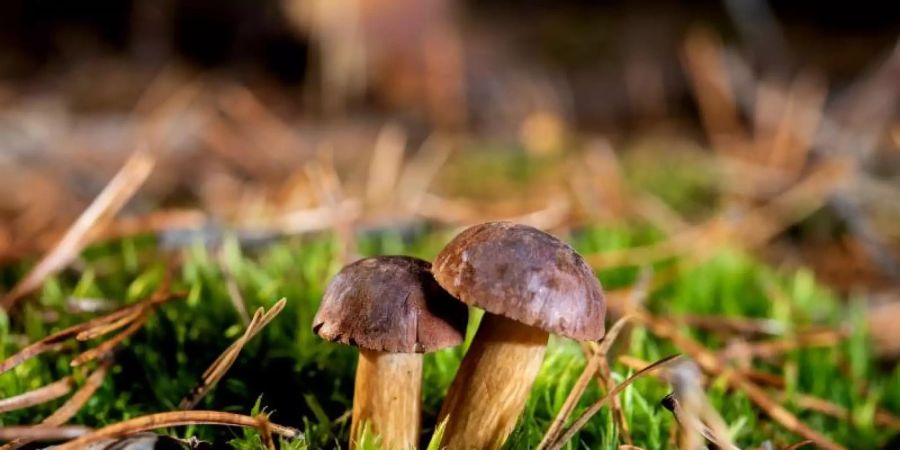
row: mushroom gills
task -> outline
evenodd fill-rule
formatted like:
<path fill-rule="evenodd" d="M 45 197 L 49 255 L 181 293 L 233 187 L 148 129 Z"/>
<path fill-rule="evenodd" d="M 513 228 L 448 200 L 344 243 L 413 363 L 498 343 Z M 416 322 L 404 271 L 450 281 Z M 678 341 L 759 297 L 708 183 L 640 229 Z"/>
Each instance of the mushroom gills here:
<path fill-rule="evenodd" d="M 485 313 L 478 330 L 448 393 L 439 416 L 439 422 L 448 419 L 440 447 L 451 450 L 479 448 L 496 449 L 502 446 L 513 429 L 523 408 L 542 363 L 549 336 L 547 332 L 494 314 Z"/>
<path fill-rule="evenodd" d="M 417 447 L 421 423 L 421 399 L 422 355 L 415 353 L 391 353 L 360 349 L 356 376 L 351 427 L 350 448 L 354 449 L 362 433 L 363 425 L 367 423 L 370 431 L 380 436 L 382 449 L 412 449 Z"/>

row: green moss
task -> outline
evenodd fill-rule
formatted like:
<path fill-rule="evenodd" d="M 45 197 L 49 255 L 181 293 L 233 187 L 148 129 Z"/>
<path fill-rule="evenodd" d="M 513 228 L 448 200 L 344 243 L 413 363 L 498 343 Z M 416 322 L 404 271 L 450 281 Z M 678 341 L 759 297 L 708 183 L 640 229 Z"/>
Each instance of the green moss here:
<path fill-rule="evenodd" d="M 143 330 L 127 341 L 116 356 L 115 370 L 73 422 L 98 426 L 143 414 L 173 409 L 199 379 L 202 372 L 243 328 L 229 298 L 219 260 L 224 260 L 239 286 L 250 311 L 286 297 L 289 303 L 280 316 L 244 348 L 231 370 L 198 407 L 248 413 L 264 405 L 273 421 L 302 429 L 306 439 L 281 445 L 283 449 L 332 448 L 347 442 L 356 352 L 348 347 L 322 342 L 309 329 L 326 281 L 339 269 L 336 241 L 328 234 L 286 240 L 248 252 L 230 238 L 215 252 L 198 245 L 181 251 L 183 260 L 173 286 L 189 293 L 188 298 L 162 306 Z M 693 268 L 670 267 L 680 270 L 670 284 L 654 292 L 647 306 L 662 314 L 702 313 L 769 318 L 782 322 L 789 332 L 810 324 L 835 324 L 850 318 L 850 325 L 861 325 L 859 306 L 848 306 L 818 284 L 809 271 L 779 272 L 734 249 L 722 249 L 711 260 Z M 835 348 L 801 349 L 787 354 L 789 390 L 817 395 L 849 408 L 854 420 L 839 420 L 805 411 L 788 402 L 787 406 L 815 429 L 854 448 L 875 448 L 891 439 L 891 432 L 873 423 L 875 407 L 900 412 L 900 369 L 883 369 L 873 362 L 862 326 L 855 326 L 853 337 Z M 64 312 L 65 302 L 69 296 L 102 297 L 125 303 L 136 301 L 154 290 L 164 277 L 165 259 L 146 238 L 92 248 L 83 256 L 84 263 L 48 280 L 36 298 L 30 300 L 13 321 L 0 320 L 0 351 L 5 357 L 20 348 L 22 340 L 32 341 L 91 316 Z M 554 338 L 526 409 L 507 448 L 533 448 L 555 416 L 585 362 L 576 344 L 569 341 Z M 621 398 L 636 446 L 649 449 L 666 448 L 673 418 L 657 404 L 669 388 L 659 380 L 645 377 L 624 391 Z M 763 416 L 742 393 L 727 391 L 722 383 L 713 383 L 709 398 L 722 412 L 742 447 L 758 446 L 767 439 L 779 445 L 799 440 Z M 452 348 L 425 357 L 423 447 L 435 428 L 435 417 L 464 351 Z M 79 345 L 41 357 L 0 376 L 0 398 L 37 387 L 71 373 L 67 363 Z M 407 253 L 430 259 L 449 237 L 448 232 L 419 229 L 406 234 L 387 232 L 362 237 L 358 246 L 364 254 Z M 655 230 L 587 228 L 569 237 L 580 251 L 589 252 L 633 246 L 662 239 Z M 617 449 L 619 439 L 611 413 L 604 408 L 565 448 Z M 263 448 L 256 432 L 207 427 L 194 427 L 171 432 L 229 444 L 240 450 Z M 623 351 L 651 361 L 678 350 L 637 327 Z M 0 424 L 37 423 L 62 401 L 1 415 Z M 634 283 L 638 268 L 601 271 L 599 275 L 609 289 Z M 576 415 L 602 394 L 593 383 L 576 409 Z M 772 301 L 765 287 L 773 284 L 785 294 L 787 305 Z M 632 372 L 617 363 L 612 368 L 618 382 Z M 712 345 L 720 345 L 715 336 L 697 332 L 693 335 Z M 760 368 L 781 374 L 782 366 L 760 364 Z M 58 320 L 46 321 L 49 312 L 58 313 Z M 22 274 L 23 266 L 7 269 Z M 470 335 L 478 324 L 475 313 Z"/>

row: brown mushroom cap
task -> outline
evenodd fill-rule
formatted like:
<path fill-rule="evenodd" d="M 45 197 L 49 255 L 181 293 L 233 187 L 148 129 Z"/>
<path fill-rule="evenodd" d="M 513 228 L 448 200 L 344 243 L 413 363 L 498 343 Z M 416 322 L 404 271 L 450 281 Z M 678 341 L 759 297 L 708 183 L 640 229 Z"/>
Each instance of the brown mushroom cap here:
<path fill-rule="evenodd" d="M 466 306 L 455 299 L 436 283 L 430 271 L 430 263 L 416 258 L 401 256 L 381 256 L 359 260 L 344 267 L 329 283 L 313 323 L 313 331 L 324 339 L 351 345 L 370 350 L 397 353 L 423 353 L 461 344 L 464 338 L 468 314 Z"/>
<path fill-rule="evenodd" d="M 438 283 L 462 302 L 552 333 L 580 340 L 597 340 L 603 336 L 606 305 L 601 285 L 593 272 L 575 250 L 557 238 L 533 227 L 505 222 L 495 222 L 477 225 L 464 230 L 445 247 L 436 258 L 432 270 Z"/>

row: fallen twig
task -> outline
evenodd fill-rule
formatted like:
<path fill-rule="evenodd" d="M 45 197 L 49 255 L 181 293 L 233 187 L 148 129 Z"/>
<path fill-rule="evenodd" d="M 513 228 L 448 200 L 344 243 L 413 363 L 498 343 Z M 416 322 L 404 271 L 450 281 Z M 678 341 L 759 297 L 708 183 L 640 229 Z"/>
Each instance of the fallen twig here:
<path fill-rule="evenodd" d="M 105 341 L 93 348 L 87 350 L 76 356 L 69 364 L 73 367 L 77 367 L 85 363 L 96 359 L 111 352 L 116 346 L 137 332 L 146 324 L 150 317 L 150 311 L 145 309 L 130 326 L 120 333 Z"/>
<path fill-rule="evenodd" d="M 33 426 L 8 426 L 0 427 L 0 440 L 56 441 L 60 440 L 71 439 L 82 436 L 91 431 L 89 427 L 74 425 L 68 426 L 31 425 Z"/>
<path fill-rule="evenodd" d="M 27 346 L 17 353 L 0 362 L 0 373 L 5 372 L 32 358 L 44 353 L 58 348 L 64 344 L 69 339 L 74 337 L 83 332 L 118 320 L 136 311 L 141 311 L 142 304 L 135 304 L 120 309 L 108 314 L 70 327 L 46 337 Z"/>
<path fill-rule="evenodd" d="M 271 425 L 267 415 L 263 414 L 260 414 L 255 417 L 257 420 L 257 426 L 261 439 L 266 447 L 267 450 L 275 450 L 275 445 L 273 440 L 272 435 Z"/>
<path fill-rule="evenodd" d="M 0 308 L 9 311 L 23 297 L 38 288 L 48 276 L 58 271 L 73 259 L 89 241 L 89 236 L 96 227 L 104 225 L 116 213 L 122 208 L 149 176 L 155 164 L 155 156 L 141 148 L 133 154 L 90 205 L 73 224 L 53 249 L 48 252 L 9 293 L 0 300 Z"/>
<path fill-rule="evenodd" d="M 267 312 L 261 306 L 254 314 L 243 335 L 228 347 L 210 366 L 203 374 L 201 382 L 180 402 L 179 408 L 184 410 L 193 408 L 215 385 L 228 371 L 247 342 L 255 336 L 281 312 L 286 304 L 286 299 L 282 298 Z"/>
<path fill-rule="evenodd" d="M 575 407 L 582 396 L 587 386 L 599 367 L 601 361 L 605 358 L 611 345 L 628 320 L 627 316 L 618 320 L 607 333 L 599 347 L 587 360 L 586 365 L 577 381 L 576 381 L 554 420 L 548 428 L 544 436 L 536 449 L 540 450 L 544 449 L 558 438 L 560 433 Z"/>
<path fill-rule="evenodd" d="M 105 315 L 77 324 L 46 337 L 27 346 L 17 353 L 0 362 L 0 374 L 12 369 L 22 363 L 43 353 L 57 349 L 63 345 L 71 338 L 80 338 L 89 339 L 115 330 L 128 323 L 125 319 L 142 317 L 152 308 L 173 299 L 183 297 L 181 293 L 175 294 L 169 292 L 170 276 L 168 273 L 159 288 L 145 301 L 124 307 Z M 89 355 L 90 359 L 95 359 L 101 353 L 95 350 Z M 80 364 L 89 360 L 87 356 L 78 356 L 84 359 Z M 118 339 L 118 335 L 112 339 Z"/>
<path fill-rule="evenodd" d="M 753 208 L 727 211 L 703 223 L 684 230 L 663 241 L 648 245 L 621 250 L 586 255 L 585 259 L 591 266 L 606 268 L 624 266 L 647 266 L 654 262 L 690 253 L 700 260 L 704 260 L 722 242 L 734 243 L 749 249 L 756 248 L 767 242 L 787 227 L 821 207 L 831 193 L 839 189 L 850 177 L 845 162 L 836 160 L 820 164 L 785 192 L 761 206 Z M 698 248 L 699 241 L 706 243 Z"/>
<path fill-rule="evenodd" d="M 356 217 L 348 216 L 343 216 L 339 214 L 341 204 L 344 199 L 343 187 L 333 165 L 330 147 L 322 147 L 328 150 L 321 155 L 319 160 L 308 163 L 305 167 L 307 175 L 315 188 L 321 204 L 329 209 L 334 217 L 339 218 L 331 223 L 341 247 L 341 258 L 346 264 L 357 258 L 356 239 L 353 221 Z"/>
<path fill-rule="evenodd" d="M 146 307 L 138 307 L 134 309 L 127 314 L 117 319 L 107 323 L 99 324 L 98 326 L 79 332 L 75 337 L 76 340 L 81 341 L 87 341 L 104 335 L 119 329 L 133 322 L 146 312 Z"/>
<path fill-rule="evenodd" d="M 112 364 L 112 358 L 104 358 L 96 370 L 89 375 L 82 386 L 61 406 L 49 416 L 42 421 L 42 424 L 49 425 L 61 425 L 65 423 L 73 417 L 81 407 L 85 404 L 101 385 Z"/>
<path fill-rule="evenodd" d="M 600 360 L 599 369 L 597 373 L 598 379 L 598 383 L 602 385 L 608 393 L 615 388 L 615 382 L 612 377 L 612 372 L 609 363 L 608 357 L 609 347 L 602 351 L 603 356 Z M 614 397 L 612 401 L 611 406 L 614 418 L 619 428 L 619 432 L 626 444 L 632 444 L 631 434 L 623 411 L 618 397 Z"/>
<path fill-rule="evenodd" d="M 225 251 L 220 249 L 218 259 L 219 265 L 224 276 L 228 295 L 231 302 L 243 324 L 248 324 L 250 319 L 249 315 L 247 311 L 246 302 L 241 292 L 233 271 L 225 255 Z"/>
<path fill-rule="evenodd" d="M 769 397 L 765 391 L 745 377 L 741 372 L 725 367 L 716 354 L 695 340 L 680 332 L 676 326 L 663 318 L 655 317 L 643 311 L 636 315 L 636 319 L 647 325 L 653 333 L 665 339 L 670 340 L 694 359 L 704 371 L 712 375 L 724 377 L 733 388 L 744 391 L 750 400 L 757 404 L 764 412 L 785 428 L 806 438 L 815 441 L 817 445 L 828 450 L 844 450 L 843 446 L 833 442 L 801 421 L 793 414 Z"/>
<path fill-rule="evenodd" d="M 789 395 L 784 392 L 785 381 L 776 375 L 768 374 L 751 369 L 734 369 L 740 371 L 746 378 L 783 391 L 775 394 L 778 400 L 784 402 L 789 401 L 802 408 L 840 419 L 851 419 L 851 414 L 847 408 L 822 398 L 808 394 L 796 392 Z M 874 421 L 878 425 L 900 430 L 900 418 L 882 409 L 877 409 L 874 414 Z M 626 354 L 617 358 L 620 363 L 635 370 L 641 370 L 650 363 Z"/>
<path fill-rule="evenodd" d="M 584 411 L 561 436 L 561 437 L 547 447 L 549 450 L 558 450 L 576 434 L 587 422 L 594 415 L 615 396 L 631 384 L 637 379 L 662 367 L 678 357 L 679 355 L 675 354 L 657 361 L 632 375 L 632 376 L 616 386 L 616 388 L 609 392 L 602 398 L 597 401 Z"/>
<path fill-rule="evenodd" d="M 784 448 L 783 450 L 796 450 L 803 447 L 810 445 L 814 445 L 815 443 L 814 441 L 810 440 L 805 440 L 793 444 L 789 446 Z"/>
<path fill-rule="evenodd" d="M 689 360 L 683 360 L 664 372 L 663 376 L 672 386 L 674 392 L 667 397 L 669 401 L 662 404 L 672 411 L 683 430 L 681 448 L 685 450 L 693 450 L 701 444 L 700 436 L 713 443 L 718 448 L 732 450 L 737 450 L 728 432 L 727 426 L 723 419 L 716 409 L 711 405 L 701 384 L 702 377 L 699 367 L 693 362 Z"/>
<path fill-rule="evenodd" d="M 727 346 L 718 353 L 723 357 L 728 358 L 742 357 L 747 358 L 771 358 L 795 349 L 815 347 L 831 347 L 845 340 L 847 336 L 845 332 L 835 330 L 825 329 L 795 335 L 790 337 L 773 340 L 750 342 L 742 342 L 731 347 Z"/>
<path fill-rule="evenodd" d="M 403 166 L 404 152 L 408 137 L 402 127 L 394 124 L 389 124 L 382 127 L 373 148 L 368 169 L 368 176 L 365 191 L 365 198 L 369 207 L 382 207 L 393 195 L 399 175 Z"/>
<path fill-rule="evenodd" d="M 637 281 L 630 287 L 629 292 L 625 300 L 623 307 L 627 315 L 632 309 L 643 304 L 650 292 L 651 284 L 654 279 L 654 271 L 648 267 L 644 267 L 639 274 Z M 615 339 L 602 341 L 599 346 L 593 343 L 587 343 L 591 347 L 599 347 L 594 350 L 602 354 L 598 372 L 598 382 L 608 393 L 616 387 L 613 379 L 608 356 Z M 613 414 L 624 442 L 629 445 L 633 443 L 627 421 L 618 396 L 612 399 L 611 407 Z M 615 330 L 614 339 L 624 328 L 624 322 L 622 328 Z"/>
<path fill-rule="evenodd" d="M 119 218 L 110 222 L 107 226 L 96 232 L 91 242 L 109 241 L 120 238 L 144 234 L 155 234 L 171 230 L 186 229 L 198 229 L 208 224 L 210 220 L 204 212 L 192 209 L 172 209 L 152 212 L 142 215 L 137 215 Z"/>
<path fill-rule="evenodd" d="M 678 423 L 683 427 L 689 427 L 691 421 L 684 419 L 680 404 L 673 392 L 661 399 L 661 405 L 672 413 Z M 716 439 L 711 430 L 701 422 L 702 423 L 695 423 L 694 430 L 700 433 L 700 435 L 708 441 L 716 444 Z"/>
<path fill-rule="evenodd" d="M 74 383 L 74 379 L 71 375 L 41 387 L 27 392 L 0 400 L 0 413 L 21 409 L 40 404 L 50 401 L 68 394 L 71 390 Z"/>
<path fill-rule="evenodd" d="M 93 395 L 101 385 L 112 363 L 112 358 L 104 358 L 97 369 L 89 375 L 82 386 L 61 406 L 49 416 L 41 421 L 41 425 L 56 427 L 61 426 L 70 420 L 84 405 Z M 23 437 L 18 438 L 0 447 L 0 450 L 11 450 L 19 448 L 31 442 Z"/>
<path fill-rule="evenodd" d="M 746 131 L 739 117 L 735 96 L 729 81 L 720 39 L 710 31 L 702 29 L 694 29 L 688 34 L 681 52 L 682 61 L 688 73 L 691 86 L 699 104 L 704 127 L 712 141 L 714 150 L 727 155 L 734 154 L 737 149 L 735 143 L 747 140 Z"/>
<path fill-rule="evenodd" d="M 851 420 L 852 416 L 849 410 L 845 407 L 836 404 L 827 400 L 811 395 L 799 393 L 793 393 L 789 395 L 783 393 L 780 398 L 791 402 L 802 408 L 831 416 L 837 418 Z M 896 430 L 900 430 L 900 418 L 882 409 L 877 409 L 874 413 L 873 421 L 878 425 L 892 428 Z"/>
<path fill-rule="evenodd" d="M 702 329 L 733 334 L 739 334 L 754 335 L 758 334 L 769 335 L 782 335 L 785 331 L 785 326 L 781 323 L 775 320 L 750 318 L 707 315 L 674 315 L 669 317 L 673 321 L 697 328 Z"/>
<path fill-rule="evenodd" d="M 257 418 L 238 414 L 216 411 L 175 411 L 152 414 L 131 419 L 121 422 L 87 433 L 82 429 L 82 436 L 58 446 L 54 450 L 78 450 L 98 440 L 126 435 L 168 427 L 194 425 L 212 425 L 235 426 L 258 429 L 259 423 Z M 287 438 L 298 438 L 303 435 L 299 430 L 272 423 L 268 423 L 272 432 Z M 2 438 L 4 429 L 0 427 L 0 438 Z"/>

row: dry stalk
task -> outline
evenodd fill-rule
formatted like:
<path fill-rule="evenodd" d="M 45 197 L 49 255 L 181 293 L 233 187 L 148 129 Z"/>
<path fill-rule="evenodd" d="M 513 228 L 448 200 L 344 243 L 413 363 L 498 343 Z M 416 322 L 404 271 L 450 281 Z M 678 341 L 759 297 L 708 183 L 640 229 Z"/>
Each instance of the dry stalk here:
<path fill-rule="evenodd" d="M 77 367 L 110 353 L 115 347 L 138 331 L 146 324 L 150 317 L 150 311 L 145 309 L 130 326 L 120 333 L 105 341 L 95 347 L 85 351 L 75 357 L 70 364 L 73 367 Z"/>
<path fill-rule="evenodd" d="M 136 192 L 152 172 L 157 158 L 142 148 L 133 153 L 118 172 L 90 205 L 72 225 L 52 250 L 45 254 L 26 276 L 15 285 L 10 292 L 0 300 L 0 308 L 9 311 L 21 298 L 37 289 L 45 279 L 65 266 L 89 243 L 92 231 L 96 228 L 105 226 Z"/>
<path fill-rule="evenodd" d="M 223 251 L 220 250 L 218 259 L 220 267 L 224 276 L 228 295 L 231 302 L 243 324 L 248 325 L 250 318 L 247 310 L 246 301 L 242 295 L 233 271 L 228 262 Z"/>
<path fill-rule="evenodd" d="M 254 417 L 218 411 L 175 411 L 152 414 L 138 417 L 104 427 L 94 431 L 80 427 L 51 427 L 44 425 L 28 427 L 0 427 L 0 438 L 7 438 L 28 436 L 37 439 L 44 439 L 55 430 L 64 430 L 70 433 L 66 438 L 78 437 L 54 448 L 56 450 L 78 450 L 98 441 L 157 429 L 177 426 L 200 425 L 210 425 L 237 426 L 249 428 L 259 428 L 259 420 Z M 280 425 L 269 423 L 270 431 L 290 439 L 301 437 L 302 433 L 298 430 Z M 23 433 L 15 436 L 14 433 Z M 61 438 L 57 435 L 54 439 Z"/>
<path fill-rule="evenodd" d="M 589 343 L 589 347 L 593 349 L 594 353 L 603 356 L 599 359 L 598 384 L 607 392 L 612 391 L 615 387 L 609 362 L 609 353 L 615 340 L 624 328 L 631 316 L 625 316 L 613 326 L 612 332 L 612 338 L 608 340 L 604 339 L 599 345 L 593 343 Z M 612 399 L 611 408 L 621 434 L 626 444 L 632 444 L 630 433 L 626 419 L 617 396 Z M 646 286 L 650 281 L 650 277 L 649 272 L 645 271 L 639 281 L 632 290 L 631 298 L 627 306 L 628 308 L 643 301 L 647 293 Z"/>
<path fill-rule="evenodd" d="M 694 93 L 698 101 L 705 128 L 713 143 L 714 149 L 727 155 L 735 152 L 734 140 L 746 141 L 745 132 L 738 114 L 735 96 L 730 85 L 723 54 L 721 41 L 710 31 L 695 29 L 687 36 L 682 52 L 682 58 L 688 73 Z"/>
<path fill-rule="evenodd" d="M 680 356 L 678 354 L 669 356 L 657 361 L 641 370 L 637 372 L 617 386 L 583 412 L 563 434 L 556 440 L 546 447 L 551 450 L 558 450 L 567 442 L 605 405 L 610 402 L 613 397 L 617 395 L 631 384 L 637 379 L 658 369 Z"/>
<path fill-rule="evenodd" d="M 99 367 L 87 377 L 84 384 L 61 406 L 49 416 L 41 421 L 41 425 L 52 427 L 57 427 L 61 426 L 70 420 L 84 405 L 93 395 L 101 385 L 112 363 L 112 358 L 105 358 L 101 362 Z M 21 437 L 1 446 L 0 450 L 14 450 L 30 443 L 30 441 Z"/>
<path fill-rule="evenodd" d="M 335 226 L 340 222 L 355 220 L 361 213 L 360 203 L 353 199 L 346 199 L 334 206 L 325 206 L 296 210 L 282 214 L 272 219 L 267 228 L 257 226 L 243 227 L 241 231 L 283 234 L 296 234 L 327 229 Z"/>
<path fill-rule="evenodd" d="M 783 450 L 796 450 L 803 447 L 810 445 L 814 445 L 815 443 L 814 441 L 810 440 L 805 440 L 796 443 L 784 448 Z"/>
<path fill-rule="evenodd" d="M 641 270 L 637 281 L 627 289 L 626 294 L 620 297 L 614 304 L 610 301 L 610 308 L 615 310 L 616 315 L 621 314 L 626 316 L 637 306 L 642 305 L 650 291 L 651 285 L 660 279 L 654 277 L 654 272 L 646 267 Z M 611 347 L 615 341 L 604 341 L 600 345 L 590 342 L 582 346 L 582 350 L 588 355 L 600 351 L 604 356 L 600 361 L 597 375 L 597 382 L 602 391 L 608 392 L 615 388 L 614 381 L 609 363 Z M 611 409 L 622 438 L 626 444 L 631 445 L 632 441 L 630 431 L 618 397 L 613 397 Z M 612 300 L 612 294 L 607 299 Z"/>
<path fill-rule="evenodd" d="M 775 396 L 782 402 L 790 401 L 802 408 L 830 416 L 839 419 L 850 419 L 850 413 L 848 409 L 823 398 L 803 393 L 793 393 L 789 396 L 782 390 L 786 387 L 784 380 L 775 375 L 748 369 L 740 369 L 741 373 L 748 379 L 779 389 L 781 391 Z M 900 418 L 882 409 L 875 410 L 874 421 L 878 425 L 900 430 Z M 649 362 L 627 355 L 623 355 L 618 358 L 619 363 L 635 370 L 639 370 L 647 366 Z"/>
<path fill-rule="evenodd" d="M 62 425 L 72 418 L 77 412 L 90 398 L 102 384 L 103 381 L 108 372 L 112 362 L 112 358 L 105 358 L 101 362 L 98 368 L 88 376 L 83 385 L 61 406 L 53 413 L 42 421 L 42 424 L 49 425 Z"/>
<path fill-rule="evenodd" d="M 618 396 L 613 398 L 611 406 L 614 418 L 617 424 L 623 440 L 629 445 L 633 443 L 630 431 L 620 400 Z M 602 384 L 608 393 L 615 388 L 615 382 L 612 376 L 612 373 L 607 356 L 600 359 L 600 365 L 598 373 L 598 384 Z"/>
<path fill-rule="evenodd" d="M 827 400 L 811 395 L 798 393 L 794 393 L 789 396 L 785 395 L 780 396 L 785 400 L 788 400 L 805 409 L 822 413 L 836 418 L 848 420 L 852 418 L 850 411 L 845 407 L 836 404 Z M 888 427 L 896 430 L 900 430 L 900 418 L 882 409 L 875 410 L 873 421 L 880 426 Z"/>
<path fill-rule="evenodd" d="M 739 317 L 733 317 L 710 315 L 678 315 L 669 317 L 676 323 L 684 324 L 696 328 L 729 334 L 750 335 L 781 335 L 785 333 L 785 328 L 783 324 L 774 320 Z"/>
<path fill-rule="evenodd" d="M 820 347 L 831 347 L 847 339 L 846 333 L 838 330 L 819 330 L 796 335 L 791 337 L 774 340 L 741 343 L 737 348 L 730 349 L 726 348 L 719 353 L 724 357 L 732 357 L 737 356 L 751 358 L 772 358 L 789 351 L 801 348 Z"/>
<path fill-rule="evenodd" d="M 33 425 L 31 426 L 8 426 L 0 427 L 0 440 L 55 441 L 76 438 L 90 432 L 90 428 L 76 425 L 70 426 L 59 426 Z"/>
<path fill-rule="evenodd" d="M 0 362 L 0 373 L 5 372 L 32 358 L 49 351 L 57 349 L 63 345 L 71 338 L 83 337 L 89 339 L 113 331 L 129 322 L 122 319 L 140 317 L 147 309 L 180 296 L 168 293 L 168 281 L 164 281 L 162 286 L 146 301 L 128 306 L 104 315 L 70 327 L 46 337 L 27 346 L 17 353 Z"/>
<path fill-rule="evenodd" d="M 257 420 L 257 427 L 262 440 L 267 449 L 268 450 L 275 450 L 275 446 L 274 441 L 272 436 L 272 432 L 269 420 L 267 415 L 263 414 L 260 414 L 255 417 Z"/>
<path fill-rule="evenodd" d="M 452 144 L 445 138 L 433 134 L 422 144 L 419 150 L 404 167 L 394 190 L 398 195 L 398 202 L 405 207 L 405 213 L 417 215 L 421 209 L 427 205 L 428 189 L 444 165 L 449 159 L 453 151 Z"/>
<path fill-rule="evenodd" d="M 369 207 L 383 207 L 393 195 L 403 164 L 404 152 L 407 141 L 406 133 L 399 125 L 389 124 L 383 127 L 378 136 L 371 155 L 368 171 L 368 177 L 365 190 L 365 198 Z"/>
<path fill-rule="evenodd" d="M 578 402 L 582 397 L 587 386 L 599 367 L 601 361 L 606 358 L 606 355 L 613 342 L 628 320 L 628 316 L 620 318 L 607 333 L 598 349 L 593 354 L 588 355 L 587 363 L 580 376 L 574 385 L 554 420 L 546 431 L 544 436 L 538 446 L 536 450 L 544 450 L 552 442 L 557 439 L 565 424 Z"/>
<path fill-rule="evenodd" d="M 654 281 L 654 271 L 648 267 L 644 267 L 639 274 L 637 281 L 631 287 L 623 306 L 627 316 L 633 309 L 643 304 L 650 292 L 651 286 Z M 612 391 L 615 387 L 609 362 L 609 353 L 614 342 L 604 340 L 597 350 L 605 356 L 601 358 L 598 376 L 598 384 L 608 392 Z M 631 445 L 633 441 L 625 415 L 618 397 L 613 397 L 611 408 L 615 419 L 619 427 L 620 433 L 626 444 Z M 622 331 L 617 330 L 616 335 Z"/>
<path fill-rule="evenodd" d="M 682 333 L 670 322 L 662 318 L 653 316 L 643 310 L 635 318 L 643 323 L 655 334 L 662 338 L 670 340 L 694 359 L 704 371 L 711 375 L 723 377 L 733 388 L 741 390 L 769 416 L 788 430 L 808 439 L 815 441 L 817 445 L 827 450 L 845 450 L 843 446 L 836 444 L 801 421 L 795 416 L 768 396 L 764 390 L 745 377 L 741 372 L 725 367 L 715 353 L 690 337 Z"/>
<path fill-rule="evenodd" d="M 502 209 L 510 202 L 500 202 L 495 205 L 482 203 L 480 206 L 473 201 L 462 199 L 450 199 L 429 193 L 423 193 L 419 209 L 415 212 L 419 217 L 444 223 L 453 224 L 477 223 L 487 219 L 508 221 L 530 225 L 542 229 L 552 229 L 564 224 L 571 214 L 572 205 L 568 197 L 560 193 L 552 196 L 546 201 L 546 205 L 537 210 L 521 212 L 511 216 L 507 214 L 499 214 L 495 211 Z M 492 211 L 486 217 L 484 211 Z"/>
<path fill-rule="evenodd" d="M 236 123 L 244 124 L 246 129 L 255 130 L 248 137 L 257 153 L 265 157 L 256 159 L 263 161 L 272 161 L 276 165 L 280 159 L 280 155 L 296 151 L 304 146 L 304 142 L 300 140 L 294 128 L 263 103 L 251 90 L 244 87 L 233 87 L 221 98 L 222 112 Z M 244 149 L 239 149 L 240 158 L 246 160 Z"/>
<path fill-rule="evenodd" d="M 700 261 L 704 260 L 719 243 L 726 242 L 736 243 L 749 249 L 756 248 L 764 244 L 786 228 L 824 205 L 829 195 L 839 189 L 850 176 L 844 161 L 827 161 L 812 169 L 809 174 L 782 194 L 763 205 L 755 208 L 724 212 L 703 223 L 686 229 L 661 242 L 623 250 L 586 255 L 585 259 L 591 266 L 605 268 L 632 265 L 641 267 L 650 265 L 654 262 L 691 253 Z M 709 244 L 698 248 L 697 242 L 706 242 Z M 737 223 L 732 217 L 741 217 Z"/>
<path fill-rule="evenodd" d="M 61 397 L 68 394 L 71 390 L 74 383 L 74 379 L 71 375 L 41 387 L 27 392 L 0 400 L 0 413 L 3 413 L 44 403 Z"/>
<path fill-rule="evenodd" d="M 340 241 L 341 249 L 341 258 L 345 263 L 356 259 L 356 242 L 353 221 L 354 217 L 339 215 L 339 209 L 344 198 L 343 187 L 334 167 L 330 147 L 323 146 L 319 160 L 307 163 L 305 167 L 306 173 L 315 188 L 321 205 L 326 206 L 336 220 L 331 225 Z"/>
<path fill-rule="evenodd" d="M 702 443 L 701 436 L 713 443 L 716 447 L 731 450 L 737 449 L 730 438 L 726 424 L 716 409 L 711 405 L 701 384 L 702 374 L 696 364 L 689 360 L 682 360 L 664 373 L 665 377 L 673 387 L 673 393 L 667 398 L 671 401 L 663 406 L 671 406 L 671 410 L 683 429 L 681 449 L 692 450 L 696 448 Z"/>
<path fill-rule="evenodd" d="M 104 335 L 119 329 L 133 322 L 146 312 L 146 307 L 137 307 L 124 316 L 105 324 L 101 324 L 95 327 L 79 332 L 75 337 L 76 340 L 81 341 L 87 341 Z"/>
<path fill-rule="evenodd" d="M 246 140 L 241 134 L 234 130 L 233 126 L 223 119 L 209 121 L 201 132 L 201 138 L 205 144 L 205 148 L 240 173 L 259 179 L 263 179 L 269 174 L 271 169 L 266 162 L 266 158 L 247 158 L 245 145 Z"/>
<path fill-rule="evenodd" d="M 247 342 L 254 337 L 265 327 L 282 311 L 286 304 L 286 299 L 282 298 L 267 312 L 261 306 L 254 314 L 243 335 L 228 347 L 210 366 L 203 374 L 201 382 L 180 402 L 179 408 L 185 410 L 193 408 L 216 384 L 228 371 Z"/>
<path fill-rule="evenodd" d="M 131 236 L 147 234 L 156 234 L 171 230 L 188 229 L 198 229 L 207 224 L 209 220 L 203 211 L 192 209 L 165 209 L 163 210 L 150 212 L 146 214 L 119 218 L 111 222 L 96 234 L 93 240 L 95 242 L 109 241 Z"/>

